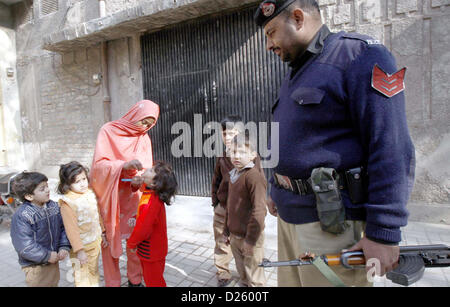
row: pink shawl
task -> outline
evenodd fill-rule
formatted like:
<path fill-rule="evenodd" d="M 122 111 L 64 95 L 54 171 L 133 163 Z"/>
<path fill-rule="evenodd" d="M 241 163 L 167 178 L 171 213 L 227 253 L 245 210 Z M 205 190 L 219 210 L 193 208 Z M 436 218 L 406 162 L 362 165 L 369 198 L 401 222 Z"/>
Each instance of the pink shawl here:
<path fill-rule="evenodd" d="M 159 106 L 150 100 L 144 100 L 137 103 L 121 118 L 103 125 L 98 134 L 90 178 L 91 185 L 97 196 L 101 215 L 106 229 L 106 235 L 111 249 L 111 253 L 114 258 L 118 258 L 122 253 L 121 239 L 129 237 L 134 227 L 132 219 L 136 212 L 141 194 L 140 190 L 133 193 L 129 182 L 121 182 L 120 178 L 130 178 L 136 175 L 137 171 L 128 171 L 122 170 L 124 163 L 136 159 L 140 161 L 144 168 L 153 166 L 152 145 L 147 131 L 155 125 L 159 115 Z M 155 123 L 150 127 L 139 127 L 133 123 L 148 117 L 155 117 Z"/>

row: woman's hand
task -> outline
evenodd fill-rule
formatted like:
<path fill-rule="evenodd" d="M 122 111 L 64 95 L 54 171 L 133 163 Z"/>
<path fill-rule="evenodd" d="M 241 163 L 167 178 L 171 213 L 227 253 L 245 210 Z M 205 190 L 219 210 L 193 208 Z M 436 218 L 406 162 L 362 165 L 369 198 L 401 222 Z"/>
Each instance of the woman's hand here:
<path fill-rule="evenodd" d="M 137 170 L 139 171 L 143 169 L 143 167 L 140 161 L 136 159 L 133 160 L 128 162 L 126 162 L 123 166 L 123 170 Z"/>
<path fill-rule="evenodd" d="M 102 248 L 107 248 L 109 245 L 108 240 L 107 242 L 106 234 L 104 233 L 102 233 L 101 238 L 102 239 L 101 244 Z"/>
<path fill-rule="evenodd" d="M 144 181 L 144 178 L 140 176 L 137 176 L 133 177 L 131 182 L 131 186 L 133 190 L 138 190 L 140 188 Z"/>

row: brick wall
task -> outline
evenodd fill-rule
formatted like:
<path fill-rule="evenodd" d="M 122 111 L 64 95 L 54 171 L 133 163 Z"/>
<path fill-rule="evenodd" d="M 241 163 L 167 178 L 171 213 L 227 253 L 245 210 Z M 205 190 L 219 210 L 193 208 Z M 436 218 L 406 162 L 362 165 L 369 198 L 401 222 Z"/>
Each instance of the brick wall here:
<path fill-rule="evenodd" d="M 88 60 L 86 49 L 81 51 L 69 53 L 62 56 L 49 57 L 42 68 L 49 73 L 41 74 L 40 85 L 42 132 L 42 141 L 45 146 L 42 153 L 42 164 L 50 166 L 57 166 L 62 163 L 74 160 L 90 166 L 95 145 L 96 132 L 92 124 L 94 120 L 91 106 L 93 102 L 90 98 L 102 93 L 100 87 L 93 84 L 90 72 L 93 72 L 95 67 L 99 69 L 99 62 Z"/>
<path fill-rule="evenodd" d="M 95 86 L 92 81 L 92 74 L 100 72 L 100 49 L 97 47 L 70 52 L 62 55 L 54 54 L 41 55 L 39 58 L 23 59 L 18 63 L 18 69 L 22 79 L 21 86 L 22 123 L 25 152 L 29 169 L 37 169 L 44 172 L 51 177 L 56 177 L 60 164 L 75 160 L 89 167 L 92 161 L 98 129 L 103 123 L 102 91 L 100 86 Z"/>

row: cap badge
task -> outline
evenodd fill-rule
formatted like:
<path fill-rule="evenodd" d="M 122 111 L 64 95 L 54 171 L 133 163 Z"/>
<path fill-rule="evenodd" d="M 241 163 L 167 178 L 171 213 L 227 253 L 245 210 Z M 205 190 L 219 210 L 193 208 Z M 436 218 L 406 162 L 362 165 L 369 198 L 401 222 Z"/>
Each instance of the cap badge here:
<path fill-rule="evenodd" d="M 262 6 L 262 12 L 265 17 L 269 17 L 273 15 L 275 11 L 275 4 L 271 3 L 264 3 Z"/>

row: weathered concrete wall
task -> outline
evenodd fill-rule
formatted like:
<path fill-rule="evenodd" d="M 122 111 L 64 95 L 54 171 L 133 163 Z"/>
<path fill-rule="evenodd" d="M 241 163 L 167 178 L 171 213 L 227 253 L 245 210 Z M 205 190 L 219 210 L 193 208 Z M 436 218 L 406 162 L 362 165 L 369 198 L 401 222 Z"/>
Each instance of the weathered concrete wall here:
<path fill-rule="evenodd" d="M 417 178 L 411 202 L 450 204 L 450 165 L 447 160 L 450 155 L 449 97 L 450 61 L 450 37 L 447 33 L 449 28 L 450 0 L 318 0 L 324 20 L 333 31 L 346 30 L 369 34 L 382 41 L 390 49 L 397 59 L 399 67 L 407 66 L 406 88 L 408 122 L 416 148 L 417 162 Z M 66 51 L 62 58 L 42 49 L 43 37 L 51 33 L 67 31 L 71 33 L 83 22 L 97 22 L 98 0 L 73 1 L 71 6 L 62 7 L 58 12 L 46 17 L 39 17 L 39 10 L 35 8 L 35 22 L 27 25 L 16 25 L 18 65 L 25 147 L 30 160 L 34 160 L 34 167 L 56 169 L 59 164 L 68 160 L 77 159 L 88 162 L 98 129 L 103 122 L 102 96 L 101 92 L 91 96 L 97 88 L 92 87 L 92 73 L 101 72 L 99 45 Z M 152 21 L 152 16 L 143 16 L 135 25 L 130 19 L 126 27 L 114 34 L 114 28 L 106 31 L 103 24 L 98 29 L 109 39 L 108 46 L 109 79 L 112 101 L 112 118 L 116 119 L 125 113 L 128 108 L 142 97 L 142 75 L 140 64 L 139 32 L 145 31 L 145 23 Z M 237 8 L 243 1 L 182 0 L 142 1 L 106 0 L 107 15 L 119 14 L 122 19 L 137 6 L 141 7 L 140 13 L 155 12 L 154 22 L 159 23 L 171 16 L 170 23 L 207 14 L 222 6 L 229 9 L 231 1 Z M 61 115 L 62 110 L 74 112 L 73 116 Z M 61 125 L 64 116 L 69 122 Z M 52 67 L 54 57 L 57 73 Z M 159 14 L 158 10 L 163 8 L 164 15 Z M 130 37 L 130 29 L 134 34 Z"/>
<path fill-rule="evenodd" d="M 0 167 L 7 169 L 20 168 L 25 167 L 23 146 L 22 131 L 20 112 L 20 105 L 18 87 L 16 64 L 16 35 L 15 31 L 7 28 L 0 27 L 0 117 Z"/>
<path fill-rule="evenodd" d="M 106 14 L 109 15 L 122 11 L 126 9 L 134 7 L 140 4 L 141 0 L 108 0 L 105 9 L 106 7 Z M 157 0 L 150 0 L 150 2 L 157 2 Z"/>
<path fill-rule="evenodd" d="M 108 43 L 108 60 L 110 87 L 111 103 L 111 109 L 112 119 L 117 119 L 124 115 L 129 109 L 133 105 L 137 102 L 143 99 L 143 93 L 141 59 L 140 35 L 134 36 L 112 41 Z"/>
<path fill-rule="evenodd" d="M 129 36 L 133 36 L 137 33 L 144 32 L 155 32 L 168 26 L 176 24 L 186 20 L 196 19 L 207 15 L 220 14 L 255 4 L 260 0 L 186 0 L 168 1 L 153 0 L 151 1 L 140 1 L 138 5 L 131 7 L 125 4 L 123 9 L 119 11 L 112 11 L 114 14 L 105 15 L 104 17 L 86 21 L 60 31 L 57 30 L 46 35 L 44 39 L 44 48 L 48 50 L 59 52 L 65 52 L 68 50 L 83 47 L 88 47 L 96 43 L 110 40 L 114 40 Z"/>

